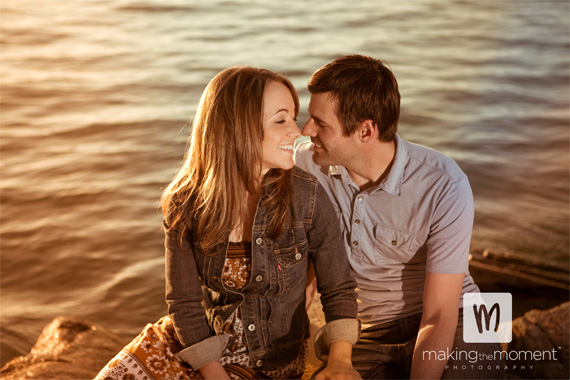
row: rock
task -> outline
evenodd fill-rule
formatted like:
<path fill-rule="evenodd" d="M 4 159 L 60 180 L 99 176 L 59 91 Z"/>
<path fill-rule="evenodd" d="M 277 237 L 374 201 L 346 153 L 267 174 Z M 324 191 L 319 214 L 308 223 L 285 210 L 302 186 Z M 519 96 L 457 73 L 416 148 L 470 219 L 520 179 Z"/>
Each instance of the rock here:
<path fill-rule="evenodd" d="M 83 319 L 66 317 L 61 316 L 55 319 L 45 327 L 29 354 L 14 359 L 9 362 L 1 369 L 0 373 L 3 380 L 18 379 L 92 379 L 125 344 L 118 336 L 103 328 L 95 325 Z"/>
<path fill-rule="evenodd" d="M 568 302 L 548 310 L 533 310 L 526 312 L 523 316 L 513 320 L 512 329 L 512 342 L 503 345 L 503 349 L 507 352 L 507 372 L 509 378 L 558 379 L 568 379 L 570 374 L 569 345 L 570 338 L 569 334 L 570 322 L 570 303 Z M 535 357 L 530 357 L 531 352 Z"/>
<path fill-rule="evenodd" d="M 82 319 L 65 317 L 58 317 L 45 328 L 28 355 L 13 359 L 4 366 L 0 373 L 3 380 L 20 379 L 91 379 L 127 344 L 116 335 L 107 330 Z M 517 360 L 507 360 L 507 378 L 514 379 L 526 378 L 537 379 L 569 379 L 569 353 L 570 303 L 567 302 L 549 310 L 532 310 L 513 321 L 513 337 L 511 342 L 503 346 L 509 357 Z M 309 308 L 312 335 L 325 323 L 318 297 Z M 321 363 L 315 356 L 310 339 L 309 346 L 308 370 L 303 378 L 307 378 Z M 541 352 L 541 360 L 522 357 L 525 352 Z M 554 352 L 554 357 L 549 360 Z"/>

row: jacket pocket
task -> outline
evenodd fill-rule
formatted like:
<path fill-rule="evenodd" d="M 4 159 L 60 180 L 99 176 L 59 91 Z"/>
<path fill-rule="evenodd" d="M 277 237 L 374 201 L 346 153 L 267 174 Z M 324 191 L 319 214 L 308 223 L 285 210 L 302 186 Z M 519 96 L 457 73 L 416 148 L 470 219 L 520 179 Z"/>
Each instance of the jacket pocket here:
<path fill-rule="evenodd" d="M 402 263 L 407 263 L 412 259 L 420 246 L 416 241 L 414 233 L 381 224 L 376 224 L 374 228 L 374 232 L 375 264 Z"/>
<path fill-rule="evenodd" d="M 276 249 L 274 251 L 277 263 L 279 275 L 283 277 L 284 292 L 291 292 L 301 281 L 303 284 L 303 289 L 307 278 L 308 262 L 308 242 L 305 240 L 300 243 L 295 244 L 291 247 Z"/>

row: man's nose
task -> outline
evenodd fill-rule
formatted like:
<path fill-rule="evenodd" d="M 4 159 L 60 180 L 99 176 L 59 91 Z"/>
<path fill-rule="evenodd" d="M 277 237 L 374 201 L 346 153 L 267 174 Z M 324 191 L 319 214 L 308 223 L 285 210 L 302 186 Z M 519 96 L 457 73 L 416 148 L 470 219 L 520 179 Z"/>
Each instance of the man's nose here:
<path fill-rule="evenodd" d="M 301 131 L 301 134 L 304 136 L 316 137 L 316 131 L 315 124 L 312 119 L 313 118 L 309 118 L 309 119 L 303 127 Z"/>

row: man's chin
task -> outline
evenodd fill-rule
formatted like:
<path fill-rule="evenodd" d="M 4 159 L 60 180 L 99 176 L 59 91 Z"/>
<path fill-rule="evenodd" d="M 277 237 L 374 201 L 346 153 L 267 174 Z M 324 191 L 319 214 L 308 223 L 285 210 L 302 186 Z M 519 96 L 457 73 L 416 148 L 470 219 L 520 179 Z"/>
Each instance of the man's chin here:
<path fill-rule="evenodd" d="M 323 153 L 314 151 L 313 154 L 312 158 L 314 163 L 321 166 L 331 165 L 332 164 L 328 158 Z"/>

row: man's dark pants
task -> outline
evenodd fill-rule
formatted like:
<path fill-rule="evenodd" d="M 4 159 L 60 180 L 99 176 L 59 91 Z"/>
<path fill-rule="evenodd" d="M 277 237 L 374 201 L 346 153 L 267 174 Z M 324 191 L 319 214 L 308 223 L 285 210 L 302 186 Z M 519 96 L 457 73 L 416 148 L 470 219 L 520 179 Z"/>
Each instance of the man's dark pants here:
<path fill-rule="evenodd" d="M 361 333 L 359 341 L 353 347 L 352 359 L 354 368 L 359 372 L 364 379 L 408 379 L 410 375 L 412 356 L 421 320 L 421 313 L 395 321 L 377 325 L 364 329 Z M 502 350 L 499 343 L 464 343 L 463 338 L 463 317 L 462 308 L 460 310 L 454 344 L 450 349 L 450 357 L 442 377 L 444 379 L 503 379 L 505 375 L 505 364 L 500 355 L 494 353 Z M 493 357 L 497 360 L 480 360 L 482 353 L 485 358 Z M 429 353 L 424 353 L 424 360 L 429 360 Z M 432 360 L 438 353 L 431 352 Z"/>

